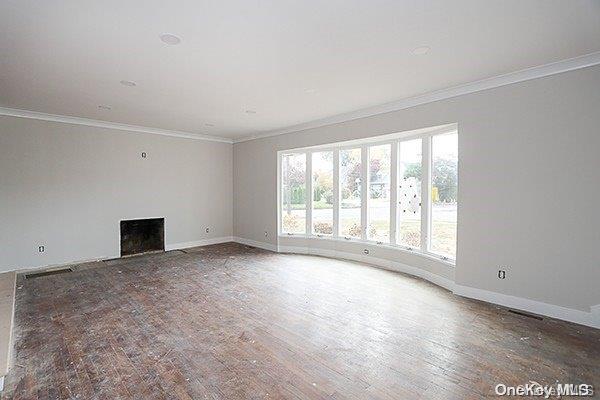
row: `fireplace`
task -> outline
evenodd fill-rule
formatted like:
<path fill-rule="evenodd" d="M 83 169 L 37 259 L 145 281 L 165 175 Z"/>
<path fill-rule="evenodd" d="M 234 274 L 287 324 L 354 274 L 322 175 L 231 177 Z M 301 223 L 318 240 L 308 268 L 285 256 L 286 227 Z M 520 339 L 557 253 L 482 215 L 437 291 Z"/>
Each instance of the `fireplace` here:
<path fill-rule="evenodd" d="M 146 219 L 124 220 L 120 221 L 120 238 L 121 256 L 125 256 L 155 251 L 164 251 L 164 218 L 154 218 L 150 219 Z"/>

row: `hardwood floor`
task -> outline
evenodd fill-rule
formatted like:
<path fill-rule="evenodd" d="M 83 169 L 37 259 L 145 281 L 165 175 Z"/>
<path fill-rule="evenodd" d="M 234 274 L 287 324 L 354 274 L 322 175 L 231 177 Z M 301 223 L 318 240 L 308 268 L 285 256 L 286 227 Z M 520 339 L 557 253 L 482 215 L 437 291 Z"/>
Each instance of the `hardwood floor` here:
<path fill-rule="evenodd" d="M 511 313 L 506 309 L 459 297 L 420 279 L 350 262 L 311 256 L 277 254 L 231 243 L 75 266 L 73 272 L 27 279 L 18 276 L 13 365 L 5 383 L 4 399 L 279 399 L 466 399 L 492 396 L 495 384 L 518 385 L 534 381 L 542 384 L 567 383 L 589 383 L 600 391 L 600 331 L 551 319 L 537 320 Z"/>

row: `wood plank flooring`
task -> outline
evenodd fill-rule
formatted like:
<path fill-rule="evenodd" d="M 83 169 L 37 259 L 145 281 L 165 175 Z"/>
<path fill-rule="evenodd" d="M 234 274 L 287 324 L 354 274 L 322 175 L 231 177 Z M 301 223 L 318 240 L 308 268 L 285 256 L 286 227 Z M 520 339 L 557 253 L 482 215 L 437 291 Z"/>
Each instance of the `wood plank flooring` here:
<path fill-rule="evenodd" d="M 73 272 L 30 279 L 18 276 L 13 366 L 5 381 L 4 399 L 440 399 L 472 399 L 492 396 L 495 384 L 517 385 L 535 381 L 542 384 L 565 383 L 589 383 L 600 391 L 600 330 L 548 319 L 542 321 L 510 313 L 507 309 L 459 297 L 420 279 L 351 262 L 311 256 L 277 254 L 231 243 L 75 266 Z"/>

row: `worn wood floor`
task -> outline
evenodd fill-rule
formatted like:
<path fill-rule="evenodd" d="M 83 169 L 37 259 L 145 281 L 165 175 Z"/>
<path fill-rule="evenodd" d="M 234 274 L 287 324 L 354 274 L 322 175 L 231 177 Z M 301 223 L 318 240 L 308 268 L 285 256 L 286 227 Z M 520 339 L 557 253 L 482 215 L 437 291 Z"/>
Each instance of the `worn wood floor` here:
<path fill-rule="evenodd" d="M 550 319 L 534 320 L 485 303 L 463 299 L 422 280 L 350 262 L 317 257 L 276 254 L 235 244 L 227 244 L 76 266 L 71 273 L 18 280 L 13 365 L 5 384 L 4 398 L 15 399 L 325 399 L 467 399 L 492 396 L 495 384 L 517 385 L 534 381 L 544 384 L 561 383 L 591 383 L 600 391 L 600 331 Z"/>

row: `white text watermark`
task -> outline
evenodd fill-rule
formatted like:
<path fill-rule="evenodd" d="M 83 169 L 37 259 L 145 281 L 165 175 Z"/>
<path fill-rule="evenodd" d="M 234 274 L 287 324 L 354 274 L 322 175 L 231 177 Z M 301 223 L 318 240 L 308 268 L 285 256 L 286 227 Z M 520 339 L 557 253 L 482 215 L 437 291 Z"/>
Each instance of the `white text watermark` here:
<path fill-rule="evenodd" d="M 510 386 L 503 384 L 497 384 L 494 389 L 497 396 L 536 396 L 546 398 L 566 396 L 573 396 L 590 397 L 594 395 L 594 387 L 590 384 L 581 384 L 559 383 L 552 385 L 542 385 L 534 381 L 530 381 L 529 383 L 516 386 Z"/>

